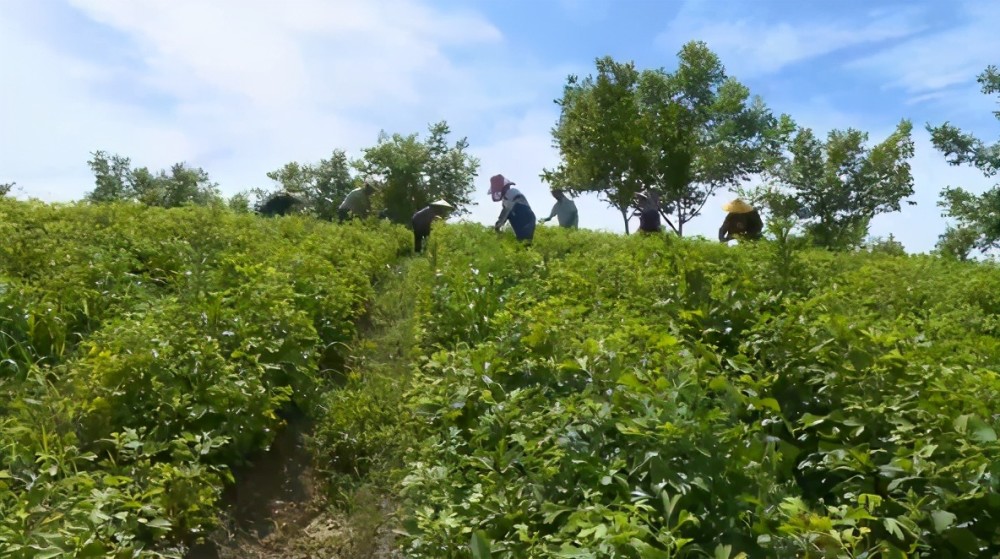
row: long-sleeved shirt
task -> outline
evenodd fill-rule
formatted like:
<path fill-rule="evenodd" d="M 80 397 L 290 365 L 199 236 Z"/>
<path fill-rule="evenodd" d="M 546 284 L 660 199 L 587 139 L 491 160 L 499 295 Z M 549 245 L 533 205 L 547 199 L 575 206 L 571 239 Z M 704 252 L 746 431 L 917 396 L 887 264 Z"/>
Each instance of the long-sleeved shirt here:
<path fill-rule="evenodd" d="M 496 225 L 500 226 L 504 223 L 516 204 L 522 204 L 531 208 L 526 199 L 518 189 L 512 187 L 507 190 L 502 199 L 502 210 Z"/>
<path fill-rule="evenodd" d="M 427 206 L 416 212 L 412 217 L 411 223 L 414 231 L 419 234 L 429 234 L 433 220 L 439 216 L 439 214 L 433 206 Z"/>
<path fill-rule="evenodd" d="M 660 214 L 656 207 L 651 205 L 647 205 L 639 209 L 635 212 L 639 217 L 639 231 L 651 233 L 661 232 L 661 227 Z"/>
<path fill-rule="evenodd" d="M 359 217 L 366 217 L 370 209 L 370 202 L 367 195 L 362 188 L 356 188 L 347 195 L 339 208 L 348 210 Z"/>
<path fill-rule="evenodd" d="M 752 212 L 739 214 L 735 213 L 728 213 L 719 231 L 719 241 L 724 242 L 738 235 L 748 239 L 760 239 L 763 229 L 763 222 L 757 210 L 753 210 Z"/>
<path fill-rule="evenodd" d="M 578 212 L 574 201 L 568 198 L 562 198 L 555 203 L 548 219 L 552 219 L 552 217 L 558 217 L 559 226 L 566 228 L 578 228 Z"/>

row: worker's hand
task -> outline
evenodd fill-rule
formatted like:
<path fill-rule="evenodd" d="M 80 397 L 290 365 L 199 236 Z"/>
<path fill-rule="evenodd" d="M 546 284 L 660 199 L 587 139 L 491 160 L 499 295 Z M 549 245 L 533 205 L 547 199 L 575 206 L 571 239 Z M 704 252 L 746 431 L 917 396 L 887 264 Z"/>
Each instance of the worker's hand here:
<path fill-rule="evenodd" d="M 503 224 L 498 222 L 494 225 L 494 229 L 497 233 L 498 232 L 501 230 Z"/>
<path fill-rule="evenodd" d="M 539 221 L 539 223 L 544 223 L 548 221 L 550 219 L 548 218 L 540 218 Z"/>

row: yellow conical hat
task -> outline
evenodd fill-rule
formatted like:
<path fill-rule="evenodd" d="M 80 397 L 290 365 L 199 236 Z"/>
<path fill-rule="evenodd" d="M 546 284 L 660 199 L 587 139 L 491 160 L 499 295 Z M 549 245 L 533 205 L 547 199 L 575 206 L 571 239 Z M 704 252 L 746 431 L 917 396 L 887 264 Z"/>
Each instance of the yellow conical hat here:
<path fill-rule="evenodd" d="M 755 208 L 738 198 L 723 205 L 723 210 L 729 213 L 733 213 L 740 214 L 752 212 Z"/>

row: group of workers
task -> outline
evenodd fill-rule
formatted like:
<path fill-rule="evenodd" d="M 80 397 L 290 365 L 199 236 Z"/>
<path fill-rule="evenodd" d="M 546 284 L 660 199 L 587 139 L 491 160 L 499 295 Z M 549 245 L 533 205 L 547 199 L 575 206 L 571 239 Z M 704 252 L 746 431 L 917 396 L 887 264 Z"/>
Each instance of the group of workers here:
<path fill-rule="evenodd" d="M 493 201 L 501 203 L 501 212 L 493 228 L 498 232 L 509 222 L 517 239 L 528 243 L 532 241 L 537 223 L 557 218 L 560 227 L 577 228 L 579 224 L 578 212 L 575 204 L 562 190 L 555 189 L 551 191 L 555 201 L 549 216 L 537 219 L 526 198 L 516 185 L 501 174 L 491 176 L 489 192 Z M 757 210 L 742 200 L 736 199 L 722 206 L 727 213 L 719 232 L 719 242 L 727 242 L 734 239 L 757 240 L 763 234 L 763 222 Z M 422 252 L 426 239 L 430 236 L 432 223 L 438 219 L 444 219 L 453 206 L 442 198 L 415 212 L 411 219 L 415 252 Z M 635 195 L 635 210 L 632 215 L 639 217 L 639 232 L 644 233 L 662 233 L 661 217 L 663 213 L 656 193 L 646 190 Z M 370 197 L 375 189 L 370 183 L 350 191 L 338 209 L 338 217 L 341 222 L 354 217 L 366 218 L 370 211 Z M 387 217 L 384 212 L 379 217 Z"/>

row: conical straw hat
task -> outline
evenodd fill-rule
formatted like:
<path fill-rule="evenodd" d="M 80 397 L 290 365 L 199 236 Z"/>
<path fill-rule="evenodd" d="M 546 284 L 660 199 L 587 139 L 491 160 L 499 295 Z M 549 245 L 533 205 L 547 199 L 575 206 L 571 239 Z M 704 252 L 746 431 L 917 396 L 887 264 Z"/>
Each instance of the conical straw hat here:
<path fill-rule="evenodd" d="M 453 208 L 453 206 L 443 199 L 440 199 L 430 203 L 431 206 L 435 206 L 447 208 Z"/>
<path fill-rule="evenodd" d="M 729 213 L 742 214 L 751 212 L 755 209 L 741 199 L 735 199 L 723 205 L 723 210 Z"/>

